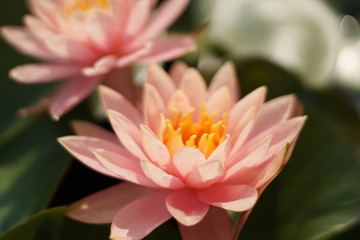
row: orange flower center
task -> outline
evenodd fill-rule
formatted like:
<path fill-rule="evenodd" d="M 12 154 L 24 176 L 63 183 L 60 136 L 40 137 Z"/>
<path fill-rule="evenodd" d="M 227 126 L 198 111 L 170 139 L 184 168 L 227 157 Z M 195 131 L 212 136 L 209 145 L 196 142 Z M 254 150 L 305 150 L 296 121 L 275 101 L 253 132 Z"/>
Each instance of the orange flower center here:
<path fill-rule="evenodd" d="M 166 129 L 164 132 L 163 142 L 166 145 L 170 152 L 171 156 L 180 148 L 184 146 L 190 146 L 199 149 L 204 155 L 207 158 L 226 137 L 227 114 L 223 114 L 222 119 L 214 123 L 216 113 L 209 114 L 206 109 L 205 105 L 202 105 L 200 115 L 198 122 L 193 122 L 193 117 L 194 109 L 191 109 L 187 114 L 180 114 L 176 108 L 173 112 L 173 120 L 166 119 Z"/>
<path fill-rule="evenodd" d="M 79 11 L 88 12 L 93 8 L 95 7 L 103 9 L 107 9 L 109 4 L 108 1 L 109 0 L 73 0 L 71 4 L 66 5 L 64 9 L 65 13 L 69 15 L 73 14 L 74 11 Z"/>

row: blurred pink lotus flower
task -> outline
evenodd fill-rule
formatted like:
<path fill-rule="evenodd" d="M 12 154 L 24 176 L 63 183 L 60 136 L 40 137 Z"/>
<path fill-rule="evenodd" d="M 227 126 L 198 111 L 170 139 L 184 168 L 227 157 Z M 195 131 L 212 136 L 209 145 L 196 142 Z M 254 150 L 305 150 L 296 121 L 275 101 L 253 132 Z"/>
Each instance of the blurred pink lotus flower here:
<path fill-rule="evenodd" d="M 169 75 L 157 65 L 150 65 L 148 69 L 148 77 L 144 88 L 142 113 L 117 92 L 104 86 L 100 87 L 100 95 L 115 133 L 115 135 L 90 123 L 76 121 L 74 128 L 79 136 L 67 136 L 59 139 L 60 143 L 73 155 L 90 168 L 109 176 L 127 181 L 96 193 L 75 203 L 68 208 L 67 214 L 78 220 L 91 223 L 105 223 L 112 222 L 111 239 L 141 239 L 173 216 L 178 222 L 183 239 L 229 240 L 234 235 L 227 210 L 239 212 L 246 211 L 253 207 L 260 193 L 279 172 L 287 162 L 306 117 L 301 115 L 301 107 L 294 95 L 283 96 L 264 103 L 266 88 L 260 87 L 238 101 L 236 72 L 232 63 L 228 62 L 217 72 L 208 88 L 198 71 L 178 62 L 171 70 Z"/>
<path fill-rule="evenodd" d="M 166 0 L 160 6 L 156 8 L 157 0 L 29 0 L 30 6 L 34 15 L 27 15 L 24 19 L 26 27 L 5 26 L 1 28 L 3 37 L 21 52 L 44 61 L 44 63 L 28 64 L 16 67 L 10 71 L 10 76 L 19 82 L 28 83 L 42 83 L 63 79 L 67 80 L 54 94 L 50 100 L 49 112 L 56 119 L 76 105 L 83 99 L 90 94 L 95 87 L 105 78 L 105 74 L 116 68 L 122 68 L 136 63 L 141 64 L 164 61 L 178 57 L 194 49 L 194 41 L 190 36 L 180 35 L 157 38 L 182 13 L 190 0 Z"/>

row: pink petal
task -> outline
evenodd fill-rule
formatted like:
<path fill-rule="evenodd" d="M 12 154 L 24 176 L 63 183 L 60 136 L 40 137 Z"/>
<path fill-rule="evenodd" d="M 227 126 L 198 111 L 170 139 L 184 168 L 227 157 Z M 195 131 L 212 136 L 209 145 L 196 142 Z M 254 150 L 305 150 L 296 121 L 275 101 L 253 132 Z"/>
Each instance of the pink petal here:
<path fill-rule="evenodd" d="M 178 178 L 164 171 L 160 168 L 148 160 L 141 160 L 141 166 L 145 175 L 152 180 L 161 187 L 163 188 L 172 189 L 180 189 L 184 187 L 185 186 L 183 182 Z"/>
<path fill-rule="evenodd" d="M 109 72 L 109 71 L 113 69 L 116 63 L 117 59 L 117 57 L 113 55 L 107 55 L 99 59 L 91 66 L 83 68 L 82 71 L 83 75 L 90 77 L 105 74 Z"/>
<path fill-rule="evenodd" d="M 146 153 L 149 157 L 152 162 L 158 166 L 163 169 L 167 169 L 169 166 L 171 160 L 169 152 L 167 148 L 162 141 L 160 141 L 158 137 L 151 130 L 151 129 L 144 125 L 141 125 L 140 128 L 141 128 L 142 142 L 143 147 Z"/>
<path fill-rule="evenodd" d="M 228 181 L 228 179 L 235 178 L 241 178 L 241 177 L 239 173 L 242 169 L 246 174 L 246 170 L 256 165 L 261 163 L 261 162 L 266 159 L 264 157 L 268 150 L 271 142 L 272 140 L 272 136 L 269 136 L 253 147 L 253 149 L 246 152 L 245 153 L 238 150 L 232 150 L 229 157 L 229 163 L 230 166 L 225 175 L 225 177 L 224 181 Z M 232 165 L 230 165 L 232 163 L 236 163 Z"/>
<path fill-rule="evenodd" d="M 175 84 L 177 86 L 179 85 L 181 80 L 183 76 L 183 75 L 188 68 L 188 67 L 185 62 L 179 61 L 177 61 L 173 63 L 169 71 L 169 73 Z"/>
<path fill-rule="evenodd" d="M 188 68 L 183 74 L 178 88 L 185 92 L 188 97 L 189 100 L 194 107 L 198 108 L 201 104 L 205 102 L 206 90 L 206 85 L 205 81 L 199 72 L 199 71 L 193 68 Z"/>
<path fill-rule="evenodd" d="M 207 161 L 203 164 L 194 169 L 193 170 L 188 176 L 187 179 L 187 185 L 193 188 L 200 189 L 208 187 L 217 182 L 223 177 L 225 173 L 225 169 L 224 162 L 220 160 L 214 160 L 212 161 Z"/>
<path fill-rule="evenodd" d="M 111 124 L 116 134 L 120 140 L 121 142 L 127 150 L 140 159 L 147 159 L 147 158 L 143 151 L 141 147 L 141 134 L 139 129 L 136 125 L 123 115 L 120 113 L 113 110 L 108 110 L 108 114 L 110 119 Z"/>
<path fill-rule="evenodd" d="M 51 115 L 54 119 L 58 119 L 65 113 L 71 109 L 88 96 L 102 79 L 102 76 L 97 76 L 95 77 L 91 77 L 89 78 L 85 77 L 81 77 L 76 79 L 72 79 L 67 81 L 60 86 L 52 97 L 49 111 Z"/>
<path fill-rule="evenodd" d="M 231 135 L 233 138 L 235 143 L 234 146 L 237 145 L 236 147 L 240 147 L 248 136 L 252 129 L 250 129 L 248 129 L 250 124 L 252 128 L 257 119 L 257 113 L 258 109 L 255 108 L 257 107 L 250 107 L 243 115 L 239 120 L 238 118 L 238 122 L 235 127 L 231 133 Z"/>
<path fill-rule="evenodd" d="M 129 12 L 130 14 L 127 20 L 126 28 L 124 30 L 124 34 L 129 38 L 133 37 L 141 31 L 148 20 L 149 17 L 151 12 L 152 5 L 153 5 L 151 1 L 147 0 L 139 0 L 135 1 L 132 1 L 132 4 L 131 9 Z"/>
<path fill-rule="evenodd" d="M 58 1 L 38 0 L 28 0 L 29 3 L 31 11 L 42 20 L 49 24 L 53 24 L 54 22 L 53 16 L 55 11 L 58 11 L 59 5 Z"/>
<path fill-rule="evenodd" d="M 273 127 L 262 132 L 262 133 L 251 139 L 247 139 L 245 145 L 244 143 L 244 148 L 248 148 L 247 147 L 252 145 L 265 137 L 265 136 L 272 135 L 273 137 L 271 144 L 271 148 L 276 148 L 282 145 L 286 142 L 290 143 L 291 142 L 297 137 L 307 118 L 307 116 L 302 116 L 294 118 L 279 123 Z"/>
<path fill-rule="evenodd" d="M 45 40 L 46 47 L 52 52 L 57 55 L 63 58 L 73 61 L 81 63 L 92 63 L 100 57 L 99 53 L 93 49 L 91 49 L 86 45 L 75 41 L 71 39 L 64 35 L 55 35 L 51 36 L 48 36 Z"/>
<path fill-rule="evenodd" d="M 82 24 L 88 38 L 88 40 L 100 50 L 104 52 L 110 52 L 114 47 L 115 40 L 118 38 L 119 32 L 123 27 L 123 20 L 115 23 L 112 15 L 109 14 L 109 13 L 99 9 L 93 9 L 86 15 L 86 23 Z"/>
<path fill-rule="evenodd" d="M 116 177 L 121 179 L 152 188 L 157 187 L 157 185 L 155 184 L 143 174 L 143 172 L 140 166 L 139 160 L 131 156 L 124 156 L 113 151 L 99 148 L 92 151 L 93 152 L 98 161 L 107 169 L 114 173 Z"/>
<path fill-rule="evenodd" d="M 119 141 L 114 133 L 103 128 L 97 125 L 90 122 L 78 120 L 76 120 L 72 122 L 72 127 L 78 136 L 79 135 L 103 139 L 110 142 L 117 144 L 120 144 Z"/>
<path fill-rule="evenodd" d="M 57 34 L 57 33 L 48 22 L 44 21 L 41 19 L 31 15 L 26 15 L 24 18 L 24 20 L 25 24 L 34 36 L 41 41 L 49 36 L 52 36 Z"/>
<path fill-rule="evenodd" d="M 271 100 L 265 103 L 264 104 L 259 113 L 259 115 L 256 121 L 253 129 L 249 137 L 249 140 L 262 132 L 291 117 L 294 112 L 296 107 L 298 103 L 295 95 L 290 95 L 282 96 Z"/>
<path fill-rule="evenodd" d="M 214 113 L 215 111 L 217 119 L 221 119 L 223 113 L 226 113 L 230 111 L 231 105 L 230 100 L 229 89 L 225 87 L 221 87 L 223 88 L 218 89 L 215 93 L 210 96 L 206 103 L 206 106 L 209 113 Z"/>
<path fill-rule="evenodd" d="M 175 167 L 182 177 L 186 177 L 191 171 L 200 165 L 201 165 L 207 162 L 203 154 L 197 149 L 192 147 L 186 146 L 185 146 L 176 151 L 173 157 L 173 163 Z"/>
<path fill-rule="evenodd" d="M 231 144 L 231 138 L 228 134 L 226 138 L 221 144 L 218 145 L 218 146 L 211 154 L 208 158 L 207 161 L 219 160 L 223 162 L 227 162 L 226 161 L 230 152 Z"/>
<path fill-rule="evenodd" d="M 152 231 L 167 220 L 171 218 L 171 215 L 168 211 L 165 205 L 165 200 L 168 194 L 168 191 L 156 191 L 151 193 L 137 199 L 119 210 L 119 211 L 113 219 L 113 223 L 111 227 L 111 234 L 110 238 L 116 240 L 128 239 L 135 240 L 142 239 Z"/>
<path fill-rule="evenodd" d="M 80 73 L 82 66 L 74 64 L 34 64 L 26 64 L 13 68 L 10 73 L 10 76 L 14 79 L 20 82 L 27 83 L 37 83 L 48 82 L 65 78 L 73 76 Z"/>
<path fill-rule="evenodd" d="M 245 150 L 247 149 L 243 149 L 243 145 L 246 145 L 246 140 L 253 127 L 255 120 L 256 119 L 253 119 L 248 122 L 242 121 L 241 120 L 236 128 L 242 130 L 234 132 L 235 133 L 230 135 L 233 136 L 234 136 L 235 140 L 233 145 L 232 148 L 232 152 L 236 153 L 235 152 L 239 150 Z M 247 117 L 252 117 L 249 111 L 249 114 L 245 114 L 249 116 Z M 254 115 L 252 116 L 256 117 L 255 114 L 255 112 L 253 112 Z M 252 109 L 248 109 L 251 110 L 252 113 Z M 244 126 L 241 125 L 244 124 Z"/>
<path fill-rule="evenodd" d="M 277 126 L 272 130 L 273 134 L 272 146 L 286 142 L 291 142 L 297 137 L 307 118 L 307 116 L 300 116 L 291 119 L 284 122 L 284 124 L 280 124 Z"/>
<path fill-rule="evenodd" d="M 213 78 L 209 87 L 209 91 L 208 94 L 211 95 L 215 93 L 218 89 L 222 87 L 226 87 L 229 89 L 230 95 L 231 104 L 235 104 L 238 100 L 239 99 L 238 92 L 238 87 L 239 89 L 237 82 L 238 82 L 236 74 L 235 66 L 232 62 L 228 61 L 218 70 Z"/>
<path fill-rule="evenodd" d="M 266 87 L 260 87 L 250 93 L 243 98 L 234 105 L 229 114 L 228 127 L 228 132 L 232 132 L 243 115 L 246 111 L 252 107 L 255 107 L 256 112 L 259 112 L 258 111 L 263 104 L 263 103 L 265 99 L 266 91 Z"/>
<path fill-rule="evenodd" d="M 175 86 L 172 80 L 168 74 L 163 70 L 163 68 L 156 64 L 150 64 L 148 67 L 148 72 L 146 80 L 146 82 L 150 84 L 156 88 L 163 100 L 165 102 L 170 101 L 169 100 L 175 91 Z"/>
<path fill-rule="evenodd" d="M 181 233 L 182 239 L 187 240 L 192 240 L 196 239 L 200 240 L 204 239 L 205 240 L 231 240 L 233 235 L 232 230 L 232 223 L 227 211 L 223 210 L 224 209 L 214 207 L 210 207 L 209 211 L 207 213 L 202 221 L 197 224 L 193 226 L 186 226 L 179 224 L 180 231 Z"/>
<path fill-rule="evenodd" d="M 124 182 L 95 193 L 76 202 L 70 205 L 66 210 L 66 214 L 67 216 L 82 222 L 93 224 L 104 224 L 111 223 L 114 217 L 118 211 L 129 203 L 140 197 L 144 196 L 146 194 L 150 193 L 152 189 L 140 186 L 132 183 Z"/>
<path fill-rule="evenodd" d="M 29 30 L 21 27 L 9 26 L 5 26 L 1 28 L 1 33 L 5 40 L 7 41 L 15 47 L 21 52 L 28 55 L 33 56 L 40 59 L 47 60 L 58 60 L 62 58 L 49 51 L 45 48 L 43 43 L 32 35 Z"/>
<path fill-rule="evenodd" d="M 192 37 L 186 36 L 170 36 L 156 41 L 154 41 L 150 51 L 139 58 L 138 61 L 145 64 L 148 63 L 161 62 L 170 60 L 181 56 L 196 49 L 195 43 Z M 173 1 L 175 0 L 170 0 Z"/>
<path fill-rule="evenodd" d="M 126 52 L 124 52 L 126 53 L 117 59 L 116 65 L 119 69 L 120 68 L 128 66 L 132 64 L 140 63 L 140 58 L 147 55 L 151 50 L 153 46 L 153 43 L 149 42 L 145 44 L 144 45 L 144 46 L 134 51 Z"/>
<path fill-rule="evenodd" d="M 253 207 L 258 197 L 258 194 L 256 189 L 250 186 L 244 185 L 219 185 L 217 186 L 213 186 L 210 188 L 199 190 L 197 192 L 200 200 L 217 207 L 223 208 L 227 210 L 236 211 L 244 211 L 249 209 Z"/>
<path fill-rule="evenodd" d="M 285 144 L 285 145 L 278 154 L 275 155 L 269 162 L 269 163 L 264 170 L 264 174 L 263 172 L 261 179 L 257 179 L 257 181 L 255 186 L 257 189 L 267 184 L 273 180 L 281 170 L 285 163 L 287 153 L 288 153 L 289 148 L 289 144 Z"/>
<path fill-rule="evenodd" d="M 109 0 L 109 14 L 113 20 L 113 24 L 117 24 L 118 30 L 120 34 L 123 34 L 124 28 L 127 24 L 127 20 L 129 16 L 129 12 L 131 11 L 130 5 L 136 1 L 120 0 Z"/>
<path fill-rule="evenodd" d="M 165 200 L 167 209 L 176 220 L 182 224 L 186 226 L 191 226 L 196 224 L 202 220 L 209 209 L 209 205 L 204 203 L 199 200 L 197 196 L 195 191 L 190 189 L 181 189 L 183 190 L 174 191 L 169 194 Z"/>
<path fill-rule="evenodd" d="M 178 110 L 179 113 L 182 114 L 188 113 L 192 107 L 191 103 L 184 91 L 180 90 L 176 90 L 174 94 L 173 94 L 171 98 L 168 102 L 167 107 L 168 111 L 171 112 L 175 109 Z"/>
<path fill-rule="evenodd" d="M 122 148 L 120 145 L 117 145 L 102 139 L 82 136 L 70 136 L 66 137 L 62 137 L 58 139 L 59 143 L 76 158 L 84 164 L 93 169 L 99 172 L 112 177 L 116 177 L 116 175 L 112 172 L 106 168 L 101 164 L 98 161 L 92 152 L 96 148 L 108 149 L 112 151 L 117 151 L 118 153 L 126 156 L 126 152 Z"/>
<path fill-rule="evenodd" d="M 155 133 L 159 127 L 160 119 L 160 115 L 163 111 L 164 113 L 165 105 L 165 104 L 156 88 L 149 84 L 145 84 L 144 89 L 144 94 L 143 101 L 144 105 L 143 108 L 145 121 L 146 125 L 150 127 Z"/>
<path fill-rule="evenodd" d="M 149 23 L 143 30 L 136 38 L 135 40 L 131 41 L 129 45 L 125 47 L 128 49 L 135 49 L 142 45 L 146 42 L 152 39 L 162 32 L 166 29 L 173 23 L 184 10 L 188 4 L 190 0 L 167 0 L 161 4 L 154 16 Z"/>
<path fill-rule="evenodd" d="M 136 125 L 140 125 L 143 121 L 142 117 L 138 110 L 125 98 L 119 93 L 110 88 L 109 88 L 105 86 L 100 86 L 99 89 L 100 94 L 103 105 L 106 110 L 113 110 L 120 113 L 125 116 Z"/>

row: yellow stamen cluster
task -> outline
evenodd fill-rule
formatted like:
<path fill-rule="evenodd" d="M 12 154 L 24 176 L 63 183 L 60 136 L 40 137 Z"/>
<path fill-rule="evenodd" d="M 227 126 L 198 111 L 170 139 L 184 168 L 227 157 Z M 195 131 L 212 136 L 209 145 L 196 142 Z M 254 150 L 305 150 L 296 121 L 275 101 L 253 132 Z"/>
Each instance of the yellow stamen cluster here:
<path fill-rule="evenodd" d="M 204 155 L 207 158 L 226 137 L 227 114 L 223 115 L 221 120 L 215 123 L 214 120 L 216 115 L 215 113 L 209 114 L 204 104 L 202 106 L 198 123 L 193 121 L 193 117 L 194 109 L 191 109 L 187 114 L 179 114 L 178 110 L 174 108 L 172 120 L 166 118 L 166 128 L 163 139 L 164 143 L 167 147 L 172 155 L 182 146 L 190 146 L 199 149 Z"/>
<path fill-rule="evenodd" d="M 79 10 L 77 11 L 89 12 L 92 8 L 97 7 L 103 9 L 107 9 L 109 4 L 108 1 L 109 0 L 74 0 L 74 3 L 69 5 L 64 8 L 66 13 L 66 14 L 70 15 L 73 14 L 74 11 Z"/>

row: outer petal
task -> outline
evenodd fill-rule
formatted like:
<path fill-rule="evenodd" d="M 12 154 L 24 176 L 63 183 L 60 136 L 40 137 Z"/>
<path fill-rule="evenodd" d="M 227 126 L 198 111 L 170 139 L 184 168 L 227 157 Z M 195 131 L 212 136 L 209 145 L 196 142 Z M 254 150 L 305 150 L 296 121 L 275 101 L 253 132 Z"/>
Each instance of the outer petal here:
<path fill-rule="evenodd" d="M 35 38 L 30 32 L 30 31 L 24 28 L 12 26 L 1 27 L 1 33 L 6 40 L 17 48 L 21 52 L 25 54 L 39 58 L 45 60 L 57 60 L 62 59 L 53 53 L 49 52 L 44 46 L 42 42 Z"/>
<path fill-rule="evenodd" d="M 146 81 L 150 84 L 156 88 L 163 100 L 165 102 L 170 101 L 169 100 L 175 91 L 175 86 L 171 78 L 163 69 L 163 68 L 156 64 L 150 64 L 148 67 L 148 72 Z"/>
<path fill-rule="evenodd" d="M 90 122 L 83 121 L 79 120 L 76 120 L 72 122 L 72 127 L 78 136 L 79 135 L 91 137 L 103 139 L 110 142 L 117 144 L 121 144 L 120 143 L 115 134 L 97 125 Z"/>
<path fill-rule="evenodd" d="M 110 88 L 109 88 L 105 86 L 101 86 L 100 85 L 99 90 L 103 105 L 106 110 L 113 110 L 122 114 L 128 118 L 130 120 L 136 125 L 140 124 L 144 121 L 141 115 L 137 109 L 124 97 L 119 93 Z"/>
<path fill-rule="evenodd" d="M 204 203 L 199 200 L 194 190 L 186 189 L 175 191 L 170 193 L 165 200 L 167 209 L 177 221 L 186 226 L 191 226 L 196 224 L 202 220 L 207 212 L 209 208 L 209 204 Z"/>
<path fill-rule="evenodd" d="M 233 235 L 232 230 L 232 223 L 227 211 L 223 210 L 224 209 L 214 207 L 210 207 L 210 208 L 203 220 L 197 224 L 193 226 L 186 226 L 179 224 L 180 231 L 181 233 L 182 239 L 187 240 L 192 240 L 196 239 L 200 240 L 204 239 L 209 240 L 231 240 Z"/>
<path fill-rule="evenodd" d="M 141 134 L 137 126 L 122 114 L 117 112 L 113 110 L 108 110 L 108 114 L 110 119 L 111 124 L 113 128 L 121 142 L 129 152 L 130 152 L 140 159 L 147 159 L 146 155 L 145 155 L 141 146 Z"/>
<path fill-rule="evenodd" d="M 193 68 L 188 68 L 183 74 L 180 82 L 178 88 L 185 92 L 189 99 L 189 100 L 194 107 L 198 108 L 198 106 L 205 101 L 206 91 L 206 85 L 205 81 L 199 72 L 199 71 Z"/>
<path fill-rule="evenodd" d="M 266 159 L 264 157 L 268 150 L 271 142 L 272 141 L 272 137 L 270 136 L 262 140 L 262 142 L 258 143 L 258 146 L 255 145 L 252 150 L 243 152 L 242 151 L 234 150 L 230 153 L 229 161 L 230 165 L 226 173 L 225 180 L 229 178 L 241 178 L 241 175 L 237 175 L 239 171 L 244 170 L 246 174 L 246 169 L 250 168 L 256 165 L 261 163 L 261 162 Z M 236 164 L 231 164 L 234 163 Z"/>
<path fill-rule="evenodd" d="M 118 211 L 129 203 L 140 197 L 153 191 L 152 189 L 140 186 L 132 183 L 124 182 L 108 188 L 91 195 L 80 200 L 70 205 L 66 210 L 66 215 L 76 220 L 88 223 L 95 224 L 100 224 L 111 223 L 114 217 Z"/>
<path fill-rule="evenodd" d="M 238 121 L 238 122 L 235 127 L 231 133 L 231 135 L 234 140 L 234 147 L 238 147 L 242 145 L 244 141 L 248 136 L 252 129 L 254 124 L 256 121 L 257 113 L 258 109 L 254 106 L 250 108 L 249 108 Z M 251 124 L 251 129 L 247 129 L 250 128 L 249 124 L 250 126 Z"/>
<path fill-rule="evenodd" d="M 189 2 L 189 0 L 167 0 L 160 6 L 148 25 L 145 28 L 136 38 L 135 40 L 131 41 L 127 48 L 132 49 L 137 48 L 156 36 L 169 26 L 169 25 L 173 23 L 183 11 Z"/>
<path fill-rule="evenodd" d="M 163 188 L 172 189 L 180 189 L 186 186 L 185 185 L 179 178 L 178 178 L 164 171 L 160 168 L 151 162 L 147 160 L 141 160 L 141 166 L 145 175 L 152 180 L 161 187 Z"/>
<path fill-rule="evenodd" d="M 152 46 L 151 50 L 146 54 L 140 57 L 139 57 L 138 61 L 142 63 L 146 63 L 161 62 L 176 58 L 185 54 L 191 51 L 195 50 L 196 46 L 194 41 L 192 37 L 186 36 L 169 36 L 169 37 L 155 41 Z M 175 0 L 170 0 L 173 1 Z"/>
<path fill-rule="evenodd" d="M 256 112 L 258 112 L 263 103 L 265 99 L 266 91 L 266 87 L 260 87 L 258 88 L 247 95 L 235 104 L 231 110 L 230 109 L 228 124 L 228 132 L 232 132 L 243 115 L 247 110 L 255 106 Z"/>
<path fill-rule="evenodd" d="M 209 188 L 198 191 L 198 195 L 201 200 L 214 206 L 220 207 L 228 210 L 235 211 L 244 211 L 250 209 L 255 203 L 258 197 L 258 194 L 256 189 L 250 186 L 244 185 L 220 185 L 216 186 Z"/>
<path fill-rule="evenodd" d="M 57 139 L 63 147 L 84 164 L 93 169 L 101 173 L 117 178 L 117 176 L 112 172 L 99 163 L 92 152 L 94 149 L 99 148 L 108 149 L 112 151 L 116 151 L 120 154 L 127 156 L 126 151 L 119 145 L 117 145 L 102 139 L 82 136 L 67 136 L 69 137 L 64 137 Z"/>
<path fill-rule="evenodd" d="M 267 184 L 272 181 L 281 170 L 285 163 L 287 153 L 288 153 L 289 148 L 289 144 L 286 143 L 282 150 L 270 160 L 268 166 L 265 167 L 264 173 L 260 180 L 258 178 L 255 187 L 259 188 Z"/>
<path fill-rule="evenodd" d="M 96 157 L 101 164 L 106 168 L 112 172 L 119 178 L 138 184 L 153 188 L 158 186 L 152 182 L 152 181 L 145 176 L 140 166 L 139 160 L 132 157 L 125 157 L 117 153 L 110 150 L 102 149 L 95 149 L 93 152 Z"/>
<path fill-rule="evenodd" d="M 171 215 L 168 211 L 165 205 L 165 200 L 168 194 L 168 191 L 156 191 L 137 199 L 131 203 L 122 208 L 116 215 L 113 220 L 113 223 L 111 227 L 111 232 L 110 239 L 121 240 L 127 239 L 136 240 L 143 238 L 160 225 L 167 220 L 171 218 Z"/>
<path fill-rule="evenodd" d="M 296 108 L 299 104 L 295 96 L 292 94 L 290 95 L 282 96 L 271 100 L 265 103 L 264 104 L 259 113 L 259 115 L 256 121 L 253 129 L 250 134 L 249 139 L 254 137 L 264 131 L 271 128 L 277 124 L 290 118 L 293 114 Z"/>
<path fill-rule="evenodd" d="M 244 144 L 245 149 L 257 142 L 262 141 L 260 140 L 267 136 L 272 135 L 273 137 L 271 147 L 274 148 L 280 147 L 283 143 L 288 142 L 292 142 L 298 135 L 307 118 L 307 116 L 299 116 L 301 117 L 297 117 L 281 122 L 273 127 L 262 132 L 262 133 L 251 139 L 247 139 Z"/>
<path fill-rule="evenodd" d="M 149 157 L 151 161 L 161 168 L 166 170 L 169 166 L 171 162 L 170 155 L 168 150 L 162 141 L 160 141 L 158 137 L 151 131 L 151 129 L 144 125 L 141 125 L 142 144 L 144 149 L 146 153 Z"/>
<path fill-rule="evenodd" d="M 102 76 L 92 77 L 93 78 L 81 77 L 76 79 L 72 79 L 67 81 L 58 89 L 56 91 L 55 95 L 51 99 L 51 104 L 49 109 L 51 116 L 55 119 L 59 119 L 61 115 L 68 111 L 89 95 L 100 81 L 102 80 Z"/>
<path fill-rule="evenodd" d="M 78 75 L 81 71 L 82 66 L 74 64 L 26 64 L 13 68 L 10 73 L 10 76 L 14 79 L 20 82 L 27 83 L 36 83 L 47 82 L 51 81 L 58 80 L 76 75 Z"/>
<path fill-rule="evenodd" d="M 214 94 L 217 90 L 218 89 L 225 86 L 229 89 L 230 95 L 231 104 L 235 104 L 238 100 L 239 96 L 238 91 L 238 81 L 236 76 L 236 72 L 234 64 L 232 62 L 228 61 L 218 70 L 213 78 L 209 87 L 209 91 L 208 94 L 210 95 Z"/>

